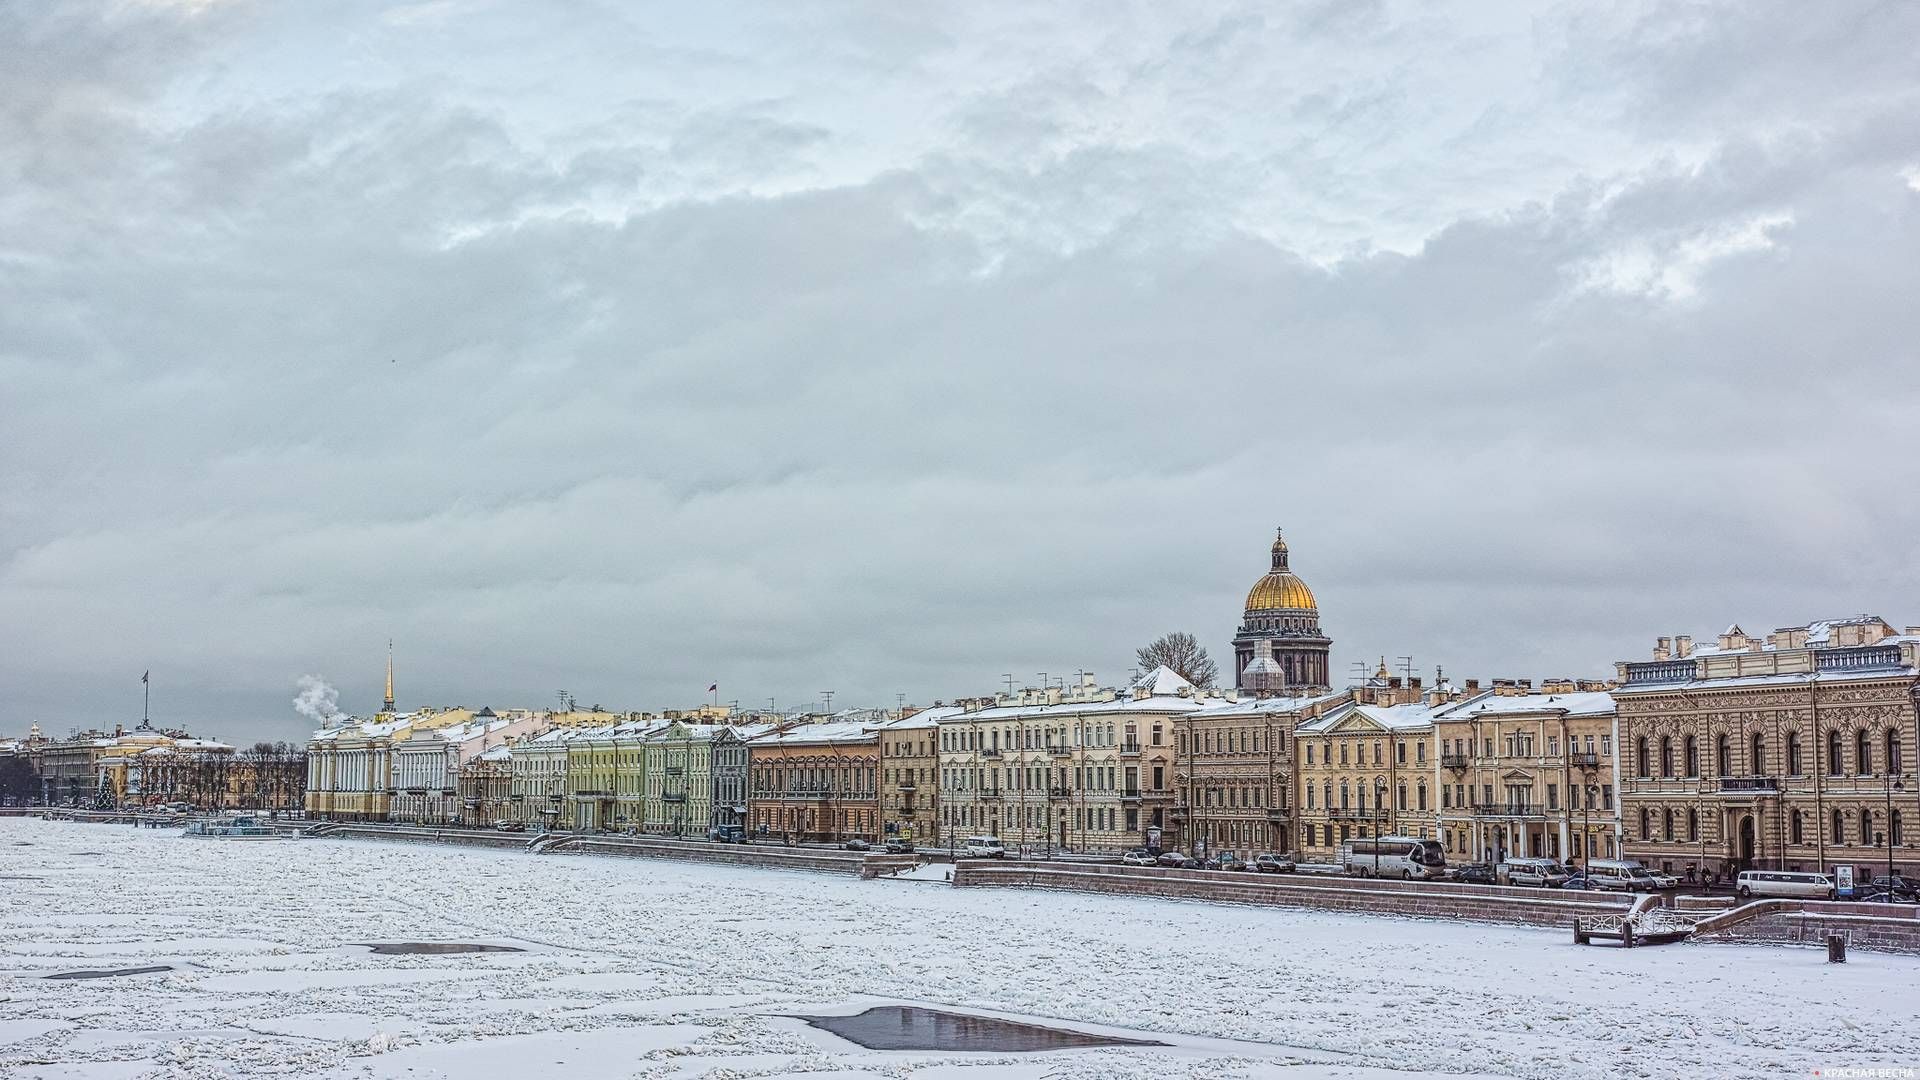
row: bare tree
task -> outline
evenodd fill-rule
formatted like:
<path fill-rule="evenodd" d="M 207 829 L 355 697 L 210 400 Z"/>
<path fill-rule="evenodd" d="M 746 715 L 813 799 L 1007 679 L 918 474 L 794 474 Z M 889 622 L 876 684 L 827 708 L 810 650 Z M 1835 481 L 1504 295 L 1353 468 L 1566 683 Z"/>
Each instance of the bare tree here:
<path fill-rule="evenodd" d="M 1204 648 L 1192 634 L 1177 631 L 1168 633 L 1137 651 L 1137 662 L 1141 671 L 1146 674 L 1163 665 L 1184 677 L 1196 687 L 1205 688 L 1212 687 L 1217 677 L 1217 669 Z"/>

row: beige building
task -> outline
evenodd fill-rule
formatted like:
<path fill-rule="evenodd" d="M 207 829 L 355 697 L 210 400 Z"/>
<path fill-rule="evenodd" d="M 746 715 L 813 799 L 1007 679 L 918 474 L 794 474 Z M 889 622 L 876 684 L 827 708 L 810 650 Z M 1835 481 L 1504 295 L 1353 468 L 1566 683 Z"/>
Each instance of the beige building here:
<path fill-rule="evenodd" d="M 1124 689 L 1100 687 L 1090 674 L 1073 687 L 1032 688 L 963 703 L 961 712 L 939 720 L 941 841 L 954 844 L 969 835 L 995 835 L 1009 846 L 1041 851 L 1112 852 L 1157 842 L 1172 822 L 1175 719 L 1230 699 L 1198 688 L 1163 666 Z"/>
<path fill-rule="evenodd" d="M 1860 615 L 1750 635 L 1734 624 L 1711 643 L 1696 645 L 1691 637 L 1659 638 L 1650 661 L 1619 663 L 1616 689 L 1624 838 L 1627 854 L 1656 867 L 1679 873 L 1689 864 L 1725 876 L 1750 867 L 1824 871 L 1845 864 L 1880 875 L 1920 869 L 1913 823 L 1920 814 L 1920 788 L 1913 765 L 1920 732 L 1920 626 L 1899 630 L 1878 616 Z"/>
<path fill-rule="evenodd" d="M 1252 698 L 1243 692 L 1238 700 L 1224 700 L 1172 720 L 1175 749 L 1173 827 L 1161 846 L 1202 856 L 1230 850 L 1245 857 L 1253 853 L 1293 851 L 1296 832 L 1292 818 L 1295 762 L 1294 728 L 1349 699 L 1348 692 Z"/>
<path fill-rule="evenodd" d="M 961 713 L 960 706 L 939 706 L 914 712 L 879 729 L 880 785 L 880 807 L 883 839 L 899 839 L 918 844 L 934 844 L 940 837 L 938 817 L 939 797 L 939 720 Z"/>
<path fill-rule="evenodd" d="M 1424 691 L 1416 679 L 1403 686 L 1398 678 L 1387 679 L 1382 672 L 1370 685 L 1354 690 L 1351 697 L 1299 725 L 1294 732 L 1294 756 L 1298 786 L 1293 801 L 1297 823 L 1294 848 L 1301 861 L 1335 862 L 1341 842 L 1377 835 L 1438 839 L 1439 782 L 1433 746 L 1435 713 L 1456 699 L 1451 688 L 1444 685 Z"/>
<path fill-rule="evenodd" d="M 1562 859 L 1617 858 L 1618 843 L 1613 700 L 1602 683 L 1548 680 L 1534 693 L 1530 681 L 1496 680 L 1492 690 L 1436 710 L 1433 721 L 1438 750 L 1440 803 L 1438 824 L 1448 860 L 1496 863 L 1510 857 L 1548 857 Z"/>

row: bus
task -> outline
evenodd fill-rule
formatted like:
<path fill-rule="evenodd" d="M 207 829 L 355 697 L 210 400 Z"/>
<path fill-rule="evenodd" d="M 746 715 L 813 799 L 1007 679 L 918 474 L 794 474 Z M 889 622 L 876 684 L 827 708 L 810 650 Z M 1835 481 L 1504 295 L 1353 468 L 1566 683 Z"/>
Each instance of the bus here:
<path fill-rule="evenodd" d="M 1351 840 L 1340 844 L 1340 862 L 1349 875 L 1395 877 L 1407 880 L 1442 878 L 1446 871 L 1446 861 L 1440 844 L 1434 840 L 1411 837 L 1386 836 Z"/>

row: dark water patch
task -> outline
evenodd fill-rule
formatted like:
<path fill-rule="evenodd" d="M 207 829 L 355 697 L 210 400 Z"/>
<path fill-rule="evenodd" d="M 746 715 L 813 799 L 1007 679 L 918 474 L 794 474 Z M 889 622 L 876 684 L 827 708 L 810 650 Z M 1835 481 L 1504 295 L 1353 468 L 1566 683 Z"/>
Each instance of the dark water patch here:
<path fill-rule="evenodd" d="M 397 943 L 355 943 L 362 947 L 369 948 L 375 955 L 442 955 L 482 953 L 525 952 L 521 948 L 495 945 L 464 943 L 436 943 L 401 942 Z"/>
<path fill-rule="evenodd" d="M 1108 1046 L 1167 1046 L 1164 1042 L 1091 1034 L 999 1019 L 907 1006 L 879 1006 L 851 1016 L 794 1016 L 868 1049 L 883 1050 L 994 1052 L 1025 1052 Z"/>
<path fill-rule="evenodd" d="M 108 978 L 130 976 L 164 972 L 172 970 L 171 965 L 161 965 L 132 968 L 103 970 L 88 970 L 59 973 L 46 976 L 47 980 L 71 980 Z"/>

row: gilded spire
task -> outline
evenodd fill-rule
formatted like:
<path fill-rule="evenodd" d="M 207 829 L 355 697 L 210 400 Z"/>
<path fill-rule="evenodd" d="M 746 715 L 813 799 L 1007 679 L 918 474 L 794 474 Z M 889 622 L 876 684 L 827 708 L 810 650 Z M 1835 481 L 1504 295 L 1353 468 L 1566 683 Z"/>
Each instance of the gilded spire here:
<path fill-rule="evenodd" d="M 1276 537 L 1272 547 L 1272 568 L 1277 571 L 1288 571 L 1288 547 L 1284 539 L 1282 530 L 1276 528 Z"/>
<path fill-rule="evenodd" d="M 393 681 L 393 641 L 389 639 L 389 653 L 386 671 L 385 694 L 383 705 L 383 711 L 389 713 L 396 712 Z"/>

